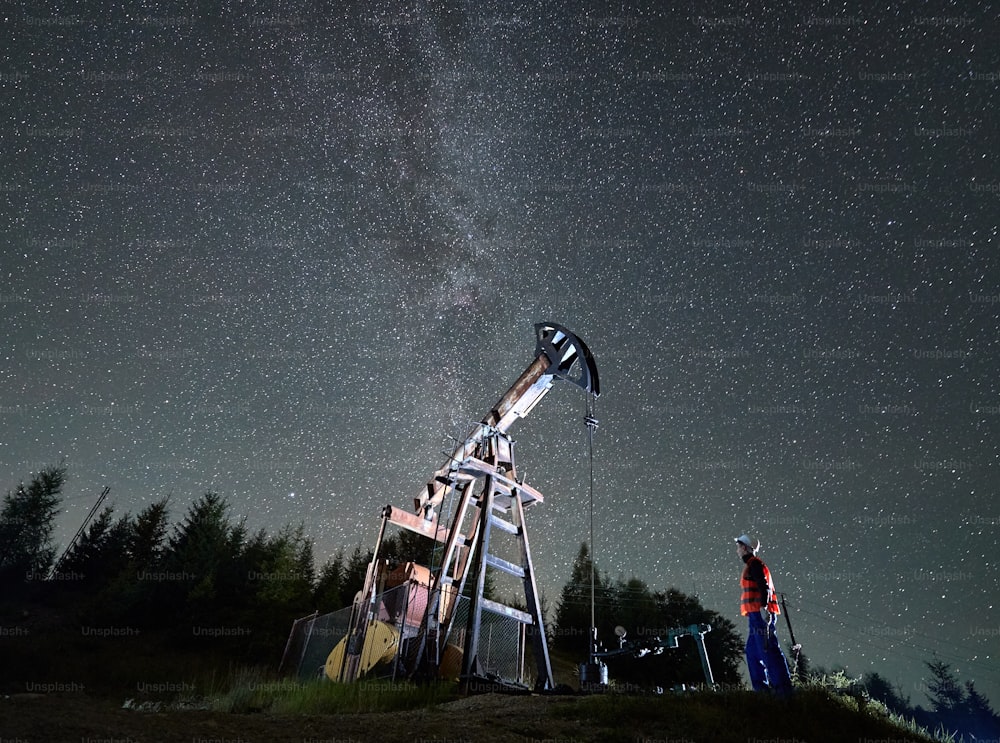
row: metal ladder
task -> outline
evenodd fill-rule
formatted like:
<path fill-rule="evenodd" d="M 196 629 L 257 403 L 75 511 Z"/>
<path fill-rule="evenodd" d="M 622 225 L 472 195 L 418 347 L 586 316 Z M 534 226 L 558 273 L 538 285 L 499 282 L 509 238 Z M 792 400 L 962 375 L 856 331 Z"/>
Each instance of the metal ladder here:
<path fill-rule="evenodd" d="M 483 611 L 501 615 L 520 623 L 531 638 L 531 645 L 536 665 L 536 689 L 542 690 L 554 688 L 551 666 L 545 635 L 544 620 L 524 517 L 525 507 L 544 500 L 540 492 L 514 479 L 512 443 L 503 432 L 493 431 L 478 453 L 484 458 L 472 456 L 454 464 L 447 478 L 449 484 L 459 496 L 445 546 L 439 574 L 438 587 L 428 607 L 428 635 L 437 638 L 434 655 L 440 664 L 448 640 L 457 628 L 452 621 L 457 597 L 464 593 L 468 580 L 473 580 L 469 613 L 463 645 L 461 681 L 467 686 L 478 683 L 494 683 L 480 661 L 479 652 Z M 487 569 L 495 569 L 519 579 L 523 587 L 526 610 L 505 605 L 484 596 Z M 510 561 L 490 552 L 494 528 L 514 538 L 520 562 Z"/>

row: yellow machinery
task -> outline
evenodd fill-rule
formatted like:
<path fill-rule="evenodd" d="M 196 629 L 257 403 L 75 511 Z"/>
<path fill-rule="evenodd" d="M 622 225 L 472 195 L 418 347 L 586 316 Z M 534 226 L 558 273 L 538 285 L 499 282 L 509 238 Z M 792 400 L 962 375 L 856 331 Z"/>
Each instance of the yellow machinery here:
<path fill-rule="evenodd" d="M 394 658 L 399 648 L 400 633 L 394 626 L 378 620 L 371 620 L 362 635 L 363 645 L 359 652 L 349 656 L 347 652 L 349 636 L 342 638 L 327 658 L 325 669 L 326 676 L 332 680 L 340 680 L 345 672 L 345 661 L 353 659 L 356 664 L 351 675 L 362 676 L 366 674 L 379 663 L 387 663 Z"/>

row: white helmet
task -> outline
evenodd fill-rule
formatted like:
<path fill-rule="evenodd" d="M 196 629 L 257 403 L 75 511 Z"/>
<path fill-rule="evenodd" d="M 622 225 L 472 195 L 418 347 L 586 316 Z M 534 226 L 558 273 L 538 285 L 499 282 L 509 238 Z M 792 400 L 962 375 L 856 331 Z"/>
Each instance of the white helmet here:
<path fill-rule="evenodd" d="M 735 539 L 735 542 L 744 544 L 751 552 L 755 552 L 761 547 L 759 540 L 754 539 L 747 534 L 743 534 Z"/>

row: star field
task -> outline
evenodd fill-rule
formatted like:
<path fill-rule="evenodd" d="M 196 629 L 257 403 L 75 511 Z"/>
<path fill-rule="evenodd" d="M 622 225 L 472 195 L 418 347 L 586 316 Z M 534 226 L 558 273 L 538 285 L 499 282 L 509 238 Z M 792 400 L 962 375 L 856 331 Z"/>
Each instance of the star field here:
<path fill-rule="evenodd" d="M 534 357 L 533 322 L 557 321 L 580 335 L 594 352 L 602 380 L 595 445 L 596 560 L 606 572 L 699 594 L 705 605 L 738 620 L 734 535 L 758 535 L 805 652 L 814 664 L 882 673 L 920 702 L 922 662 L 936 653 L 997 703 L 1000 691 L 997 595 L 1000 269 L 997 109 L 1000 69 L 995 14 L 988 3 L 782 5 L 766 10 L 702 1 L 672 12 L 655 3 L 586 3 L 570 9 L 491 3 L 160 5 L 128 9 L 83 2 L 3 13 L 10 42 L 0 54 L 3 251 L 0 261 L 0 475 L 7 488 L 64 457 L 71 475 L 59 535 L 68 540 L 105 484 L 122 512 L 172 493 L 173 516 L 206 489 L 221 492 L 252 529 L 305 521 L 320 562 L 339 548 L 374 542 L 382 505 L 407 506 L 471 421 L 480 419 Z M 589 474 L 583 396 L 559 383 L 529 417 L 514 427 L 520 473 L 547 497 L 530 515 L 533 553 L 551 604 L 588 529 Z"/>

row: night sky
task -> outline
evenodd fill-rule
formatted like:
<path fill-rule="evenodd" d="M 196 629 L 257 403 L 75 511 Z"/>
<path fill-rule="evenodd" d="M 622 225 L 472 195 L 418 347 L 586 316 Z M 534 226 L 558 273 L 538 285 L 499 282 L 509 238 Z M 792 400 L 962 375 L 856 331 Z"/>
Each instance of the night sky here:
<path fill-rule="evenodd" d="M 998 582 L 1000 431 L 1000 175 L 998 23 L 989 3 L 786 3 L 778 10 L 697 1 L 673 12 L 658 4 L 388 3 L 134 4 L 135 11 L 67 1 L 3 10 L 0 289 L 0 489 L 10 490 L 40 468 L 65 460 L 70 472 L 58 539 L 68 540 L 105 484 L 119 513 L 170 494 L 173 519 L 207 489 L 222 493 L 252 529 L 305 521 L 320 563 L 340 547 L 373 546 L 382 505 L 407 507 L 445 455 L 534 358 L 534 322 L 560 322 L 587 341 L 601 373 L 594 467 L 596 562 L 613 578 L 637 575 L 655 589 L 677 586 L 738 623 L 738 563 L 732 539 L 745 530 L 760 538 L 779 591 L 786 593 L 796 634 L 813 664 L 883 673 L 916 702 L 925 703 L 920 680 L 934 652 L 1000 705 Z M 589 473 L 584 393 L 559 382 L 530 416 L 513 427 L 520 474 L 547 498 L 528 514 L 534 557 L 549 604 L 554 604 L 588 528 Z"/>

